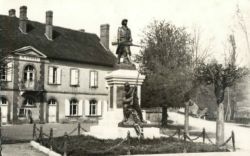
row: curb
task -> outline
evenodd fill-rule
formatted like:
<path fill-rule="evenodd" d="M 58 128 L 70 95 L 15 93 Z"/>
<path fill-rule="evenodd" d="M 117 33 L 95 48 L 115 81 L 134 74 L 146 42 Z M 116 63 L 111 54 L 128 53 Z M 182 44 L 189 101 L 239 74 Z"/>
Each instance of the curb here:
<path fill-rule="evenodd" d="M 34 141 L 30 141 L 30 145 L 36 149 L 48 155 L 49 156 L 62 156 L 62 155 L 57 153 L 46 147 L 45 147 Z"/>

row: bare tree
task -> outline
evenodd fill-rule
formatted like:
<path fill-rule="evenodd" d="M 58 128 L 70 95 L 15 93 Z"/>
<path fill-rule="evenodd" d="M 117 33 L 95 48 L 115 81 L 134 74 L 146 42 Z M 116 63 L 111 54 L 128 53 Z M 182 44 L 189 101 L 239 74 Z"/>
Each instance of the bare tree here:
<path fill-rule="evenodd" d="M 241 29 L 244 34 L 247 45 L 248 54 L 250 54 L 250 48 L 249 37 L 247 27 L 243 14 L 242 15 L 241 11 L 239 7 L 239 4 L 237 4 L 236 9 L 236 15 L 238 23 Z"/>
<path fill-rule="evenodd" d="M 196 26 L 195 26 L 191 34 L 192 38 L 192 45 L 191 43 L 192 48 L 193 64 L 194 68 L 200 63 L 205 62 L 206 59 L 210 57 L 212 49 L 212 38 L 207 39 L 209 40 L 204 41 L 203 42 L 204 38 L 202 35 L 202 31 L 200 27 Z"/>

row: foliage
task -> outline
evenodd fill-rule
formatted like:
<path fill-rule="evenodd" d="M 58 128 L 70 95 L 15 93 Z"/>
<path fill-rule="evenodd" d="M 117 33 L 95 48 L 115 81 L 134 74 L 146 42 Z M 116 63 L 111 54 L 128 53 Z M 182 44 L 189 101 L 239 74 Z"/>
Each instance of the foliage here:
<path fill-rule="evenodd" d="M 106 150 L 120 143 L 123 139 L 117 139 L 113 140 L 109 139 L 98 139 L 94 137 L 90 136 L 69 136 L 68 141 L 68 156 L 95 155 L 126 155 L 128 150 L 128 145 L 126 141 L 120 146 L 108 152 L 103 152 Z M 137 138 L 131 138 L 130 144 L 131 146 L 131 154 L 145 154 L 168 153 L 182 153 L 184 144 L 183 141 L 179 141 L 175 138 L 143 139 L 139 142 Z M 212 145 L 205 144 L 199 143 L 195 143 L 187 142 L 187 152 L 206 152 L 223 151 Z M 53 149 L 57 152 L 63 154 L 63 149 L 64 137 L 59 137 L 54 139 Z M 49 139 L 44 140 L 45 146 L 49 147 Z"/>
<path fill-rule="evenodd" d="M 0 77 L 4 71 L 5 69 L 6 71 L 6 65 L 8 62 L 7 58 L 9 54 L 8 50 L 6 49 L 0 49 Z M 2 86 L 1 78 L 0 80 L 0 90 L 1 88 L 1 84 Z"/>
<path fill-rule="evenodd" d="M 142 106 L 145 107 L 163 106 L 164 105 L 170 107 L 179 107 L 183 106 L 184 98 L 186 94 L 193 86 L 192 82 L 193 78 L 192 69 L 192 56 L 191 39 L 189 34 L 185 30 L 185 28 L 175 26 L 171 24 L 164 21 L 156 21 L 149 25 L 144 33 L 144 37 L 142 41 L 142 44 L 144 48 L 137 57 L 136 60 L 137 62 L 141 63 L 141 72 L 146 75 L 146 79 L 142 87 Z"/>
<path fill-rule="evenodd" d="M 230 64 L 224 67 L 216 62 L 208 64 L 206 64 L 204 63 L 198 66 L 195 72 L 195 76 L 198 82 L 209 85 L 212 84 L 214 85 L 214 91 L 216 98 L 217 104 L 219 104 L 223 102 L 224 98 L 224 93 L 226 88 L 231 86 L 235 84 L 237 80 L 241 79 L 243 77 L 248 74 L 248 70 L 245 68 L 238 67 L 234 65 Z"/>

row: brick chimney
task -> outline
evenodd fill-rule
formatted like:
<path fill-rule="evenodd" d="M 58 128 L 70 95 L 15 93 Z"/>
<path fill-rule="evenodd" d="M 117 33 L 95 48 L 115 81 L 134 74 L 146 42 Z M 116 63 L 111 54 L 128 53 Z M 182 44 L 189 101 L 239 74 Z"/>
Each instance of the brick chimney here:
<path fill-rule="evenodd" d="M 10 9 L 9 12 L 9 16 L 12 17 L 16 17 L 16 13 L 15 9 Z"/>
<path fill-rule="evenodd" d="M 109 33 L 110 25 L 108 24 L 102 24 L 100 27 L 100 40 L 103 46 L 108 50 L 109 50 Z"/>
<path fill-rule="evenodd" d="M 27 7 L 25 6 L 21 6 L 20 9 L 20 13 L 19 24 L 19 28 L 21 32 L 26 34 L 27 32 Z"/>
<path fill-rule="evenodd" d="M 28 20 L 27 15 L 27 7 L 25 6 L 21 6 L 20 9 L 19 25 L 19 28 L 21 32 L 26 34 L 27 32 L 27 18 Z"/>
<path fill-rule="evenodd" d="M 53 12 L 51 11 L 46 11 L 46 22 L 45 31 L 45 35 L 48 39 L 49 40 L 53 40 Z"/>

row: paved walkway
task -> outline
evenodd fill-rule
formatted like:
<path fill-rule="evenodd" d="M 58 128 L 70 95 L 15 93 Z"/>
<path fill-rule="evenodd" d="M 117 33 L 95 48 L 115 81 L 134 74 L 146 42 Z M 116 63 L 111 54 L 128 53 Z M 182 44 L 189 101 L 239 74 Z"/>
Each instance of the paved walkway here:
<path fill-rule="evenodd" d="M 38 151 L 31 146 L 30 143 L 22 143 L 20 144 L 13 144 L 3 145 L 2 148 L 2 155 L 5 156 L 47 156 L 41 152 Z"/>
<path fill-rule="evenodd" d="M 28 140 L 28 141 L 32 140 L 33 129 L 33 125 L 31 124 L 23 124 L 21 125 L 6 125 L 2 127 L 2 133 L 4 140 Z M 40 128 L 40 126 L 43 126 L 43 132 L 49 135 L 50 134 L 50 130 L 52 127 L 53 131 L 53 135 L 56 137 L 59 136 L 63 136 L 65 132 L 70 132 L 77 127 L 77 123 L 62 124 L 58 123 L 55 123 L 51 124 L 37 124 L 37 128 Z M 91 124 L 86 123 L 82 123 L 81 126 L 82 127 L 88 131 Z M 76 132 L 72 135 L 76 135 L 78 133 Z M 37 134 L 38 136 L 38 131 Z"/>
<path fill-rule="evenodd" d="M 46 155 L 30 146 L 30 143 L 29 143 L 32 138 L 33 125 L 31 124 L 25 124 L 21 125 L 6 125 L 2 127 L 3 142 L 2 155 L 5 156 L 46 156 Z M 49 134 L 51 128 L 53 128 L 54 132 L 53 132 L 55 137 L 64 135 L 65 132 L 70 132 L 77 127 L 77 123 L 65 124 L 53 123 L 55 124 L 45 124 L 39 125 L 38 123 L 37 127 L 43 126 L 43 132 L 47 134 Z M 81 126 L 88 131 L 91 124 L 89 124 L 83 123 L 85 124 L 81 124 Z M 4 144 L 6 143 L 15 142 L 19 142 L 21 141 L 25 141 L 27 143 L 8 144 Z M 71 135 L 75 135 L 78 133 L 76 132 L 75 132 Z"/>

